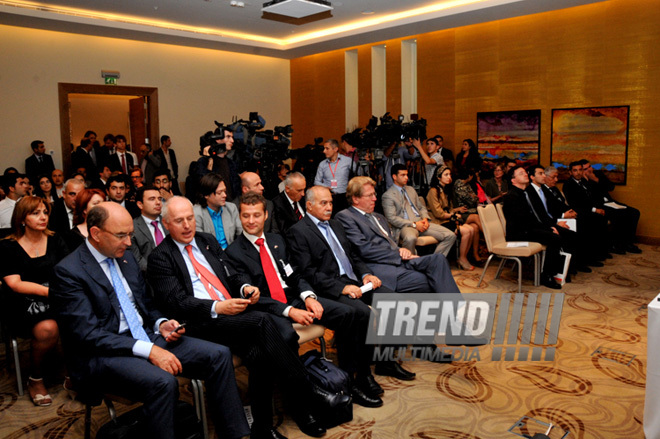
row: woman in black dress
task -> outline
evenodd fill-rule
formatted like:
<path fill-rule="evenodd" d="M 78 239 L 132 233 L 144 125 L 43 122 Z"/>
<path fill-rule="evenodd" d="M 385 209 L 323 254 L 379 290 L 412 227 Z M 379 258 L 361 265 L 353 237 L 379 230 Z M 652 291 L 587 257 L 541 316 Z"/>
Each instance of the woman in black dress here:
<path fill-rule="evenodd" d="M 50 176 L 46 175 L 42 175 L 37 178 L 35 186 L 34 195 L 44 198 L 52 206 L 57 198 L 56 191 L 54 188 L 54 184 Z"/>
<path fill-rule="evenodd" d="M 464 139 L 462 145 L 461 150 L 456 157 L 455 167 L 456 169 L 456 173 L 460 173 L 461 171 L 470 170 L 474 171 L 481 170 L 483 160 L 480 155 L 476 145 L 472 139 Z"/>
<path fill-rule="evenodd" d="M 5 300 L 9 323 L 16 333 L 32 333 L 31 352 L 31 369 L 28 385 L 28 390 L 33 403 L 38 406 L 47 406 L 52 404 L 52 398 L 48 393 L 43 381 L 44 366 L 43 361 L 46 354 L 58 345 L 59 331 L 48 305 L 48 282 L 53 272 L 53 268 L 66 254 L 64 242 L 47 228 L 51 207 L 41 197 L 25 196 L 16 204 L 11 220 L 13 232 L 8 238 L 0 242 L 1 274 L 5 289 Z"/>

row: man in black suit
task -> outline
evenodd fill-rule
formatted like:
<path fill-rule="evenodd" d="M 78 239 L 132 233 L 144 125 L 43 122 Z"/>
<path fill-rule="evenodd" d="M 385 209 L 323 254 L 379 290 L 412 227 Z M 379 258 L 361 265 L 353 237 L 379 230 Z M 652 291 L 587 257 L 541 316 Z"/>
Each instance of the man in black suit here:
<path fill-rule="evenodd" d="M 246 274 L 260 290 L 262 301 L 268 298 L 276 304 L 274 321 L 294 352 L 298 352 L 298 335 L 291 325 L 292 321 L 306 326 L 318 321 L 323 325 L 335 331 L 339 361 L 339 366 L 346 371 L 353 380 L 351 386 L 353 401 L 360 405 L 368 407 L 381 407 L 383 403 L 379 396 L 382 390 L 374 380 L 370 367 L 374 349 L 365 347 L 365 341 L 370 314 L 367 307 L 359 310 L 344 302 L 351 299 L 341 297 L 337 301 L 318 296 L 299 271 L 294 271 L 289 263 L 285 242 L 279 234 L 264 233 L 267 216 L 266 200 L 262 195 L 255 192 L 248 192 L 240 198 L 239 207 L 243 233 L 228 247 L 227 252 L 238 272 Z"/>
<path fill-rule="evenodd" d="M 118 203 L 128 210 L 133 218 L 137 218 L 140 214 L 140 210 L 135 203 L 126 199 L 128 183 L 127 182 L 128 177 L 123 174 L 119 174 L 110 177 L 107 182 L 106 187 L 106 192 L 108 196 L 108 200 Z"/>
<path fill-rule="evenodd" d="M 154 308 L 145 290 L 145 285 L 138 266 L 131 253 L 126 253 L 133 230 L 133 222 L 128 212 L 117 204 L 104 202 L 94 207 L 87 216 L 89 239 L 55 267 L 55 273 L 50 286 L 49 299 L 57 320 L 67 358 L 68 370 L 77 388 L 92 395 L 109 392 L 142 402 L 150 437 L 174 439 L 174 411 L 179 385 L 175 376 L 183 372 L 188 376 L 205 379 L 214 425 L 222 437 L 241 438 L 250 433 L 235 382 L 231 354 L 227 347 L 184 336 L 185 329 L 177 330 L 180 322 L 166 318 Z"/>
<path fill-rule="evenodd" d="M 317 400 L 332 406 L 347 404 L 351 398 L 326 392 L 307 381 L 307 373 L 299 358 L 285 342 L 267 309 L 275 304 L 260 298 L 260 291 L 247 276 L 237 273 L 213 235 L 196 232 L 195 217 L 190 200 L 176 195 L 166 203 L 163 212 L 163 223 L 170 234 L 151 254 L 148 261 L 148 279 L 164 309 L 188 324 L 187 330 L 192 335 L 229 346 L 234 353 L 242 357 L 250 372 L 249 391 L 254 418 L 253 437 L 279 438 L 283 436 L 272 427 L 272 391 L 273 379 L 278 380 L 295 406 L 293 416 L 300 429 L 310 436 L 321 437 L 326 431 L 311 413 L 310 404 Z"/>
<path fill-rule="evenodd" d="M 443 293 L 456 294 L 460 292 L 453 278 L 448 262 L 442 253 L 423 256 L 414 255 L 411 251 L 396 244 L 387 221 L 384 216 L 374 212 L 376 200 L 375 181 L 368 177 L 355 177 L 348 182 L 347 196 L 352 206 L 337 214 L 336 218 L 341 222 L 355 251 L 368 266 L 372 272 L 382 280 L 385 286 L 399 293 Z"/>
<path fill-rule="evenodd" d="M 55 169 L 52 157 L 45 152 L 45 145 L 43 141 L 39 140 L 36 140 L 31 143 L 33 154 L 25 160 L 25 172 L 27 176 L 33 184 L 38 184 L 37 178 L 42 175 L 46 175 L 50 176 L 53 170 Z"/>
<path fill-rule="evenodd" d="M 261 178 L 257 173 L 245 171 L 241 175 L 241 194 L 232 201 L 239 209 L 241 196 L 249 192 L 253 192 L 263 196 L 264 190 Z M 266 200 L 267 213 L 264 228 L 264 232 L 271 232 L 272 228 L 272 221 L 274 209 L 274 203 L 270 200 Z"/>
<path fill-rule="evenodd" d="M 285 187 L 284 191 L 278 194 L 273 200 L 273 219 L 271 231 L 275 233 L 285 234 L 289 228 L 305 216 L 305 201 L 304 196 L 306 185 L 305 177 L 300 172 L 291 172 L 286 177 L 284 181 Z"/>
<path fill-rule="evenodd" d="M 175 151 L 171 147 L 172 142 L 170 136 L 164 135 L 160 138 L 161 143 L 161 147 L 153 152 L 154 158 L 159 162 L 161 167 L 166 168 L 170 171 L 172 186 L 172 190 L 175 195 L 182 195 L 179 189 L 178 176 L 178 165 Z"/>
<path fill-rule="evenodd" d="M 135 163 L 132 153 L 128 153 L 126 150 L 127 145 L 125 136 L 121 135 L 117 135 L 115 138 L 115 144 L 116 152 L 109 157 L 109 165 L 112 172 L 116 172 L 118 171 L 126 175 L 128 175 L 130 171 L 137 163 Z"/>
<path fill-rule="evenodd" d="M 75 200 L 79 192 L 84 189 L 84 185 L 79 179 L 71 178 L 64 183 L 62 197 L 56 200 L 54 204 L 53 210 L 49 219 L 49 229 L 60 234 L 62 234 L 70 230 L 73 226 L 73 219 L 75 204 Z"/>
<path fill-rule="evenodd" d="M 148 262 L 148 258 L 151 253 L 162 241 L 167 234 L 167 230 L 163 227 L 161 215 L 162 205 L 162 200 L 158 189 L 151 185 L 147 185 L 138 189 L 136 197 L 136 203 L 142 214 L 134 219 L 134 234 L 131 240 L 132 244 L 131 249 L 142 271 L 146 273 Z"/>
<path fill-rule="evenodd" d="M 84 169 L 85 177 L 91 179 L 96 178 L 97 174 L 97 169 L 90 154 L 93 146 L 89 139 L 83 139 L 80 145 L 72 154 L 72 166 L 75 172 L 79 172 Z"/>
<path fill-rule="evenodd" d="M 503 201 L 503 209 L 506 220 L 506 240 L 511 241 L 523 241 L 538 242 L 547 246 L 545 261 L 541 277 L 541 284 L 551 289 L 561 289 L 560 285 L 554 280 L 554 275 L 563 269 L 560 256 L 561 244 L 561 238 L 556 228 L 544 224 L 533 209 L 528 194 L 524 191 L 529 184 L 529 178 L 526 170 L 518 165 L 509 170 L 508 177 L 511 183 L 508 192 Z"/>
<path fill-rule="evenodd" d="M 383 285 L 381 281 L 354 252 L 341 224 L 337 220 L 331 219 L 333 208 L 333 198 L 329 188 L 321 186 L 314 186 L 307 191 L 307 215 L 290 228 L 286 235 L 295 271 L 299 271 L 319 295 L 354 307 L 360 315 L 369 314 L 370 310 L 367 304 L 371 302 L 372 294 L 395 292 Z M 416 374 L 407 371 L 395 362 L 380 362 L 376 364 L 375 372 L 380 375 L 385 375 L 404 380 L 413 380 Z M 363 295 L 360 287 L 371 283 L 374 290 Z"/>

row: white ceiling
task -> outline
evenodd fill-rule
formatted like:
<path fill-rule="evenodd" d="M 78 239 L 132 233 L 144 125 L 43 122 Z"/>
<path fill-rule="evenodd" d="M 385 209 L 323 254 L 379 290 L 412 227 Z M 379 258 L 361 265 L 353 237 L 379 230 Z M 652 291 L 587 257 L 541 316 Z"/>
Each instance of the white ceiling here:
<path fill-rule="evenodd" d="M 605 0 L 330 0 L 333 10 L 316 21 L 301 19 L 295 24 L 262 18 L 261 8 L 265 0 L 243 0 L 244 8 L 230 6 L 230 0 L 0 0 L 0 23 L 77 33 L 218 49 L 286 58 L 292 58 L 320 52 L 470 24 L 566 8 Z"/>

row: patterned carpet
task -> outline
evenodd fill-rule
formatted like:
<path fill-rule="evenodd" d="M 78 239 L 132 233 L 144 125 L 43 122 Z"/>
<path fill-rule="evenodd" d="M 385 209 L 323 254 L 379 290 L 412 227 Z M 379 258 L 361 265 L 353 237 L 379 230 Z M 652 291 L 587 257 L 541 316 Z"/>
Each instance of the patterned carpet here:
<path fill-rule="evenodd" d="M 547 430 L 546 423 L 554 425 L 549 437 L 556 439 L 568 432 L 567 438 L 644 438 L 642 429 L 645 385 L 647 303 L 660 292 L 660 248 L 643 245 L 641 255 L 615 256 L 592 273 L 578 275 L 561 290 L 565 297 L 554 361 L 493 361 L 491 345 L 477 348 L 480 361 L 456 361 L 450 365 L 418 361 L 406 363 L 406 367 L 418 374 L 412 383 L 384 377 L 376 377 L 386 391 L 383 408 L 371 409 L 355 406 L 353 422 L 328 430 L 327 439 L 435 438 L 489 439 L 522 437 Z M 59 384 L 49 388 L 55 404 L 47 408 L 35 408 L 27 396 L 17 397 L 14 372 L 3 369 L 0 375 L 0 438 L 82 438 L 84 409 L 80 403 L 70 400 Z M 476 288 L 481 271 L 453 271 L 462 293 L 516 293 L 516 276 L 508 269 L 499 280 L 493 280 L 496 267 L 491 267 L 480 288 Z M 291 438 L 306 438 L 288 417 L 279 416 L 280 431 Z M 93 413 L 93 432 L 108 420 L 107 410 L 98 406 Z M 522 284 L 524 293 L 543 293 L 556 294 L 545 287 L 532 287 L 530 272 Z M 245 390 L 245 373 L 238 372 L 241 389 Z M 182 387 L 183 398 L 190 398 L 188 390 Z M 533 418 L 517 423 L 524 416 Z M 22 352 L 29 347 L 23 342 Z M 313 342 L 304 348 L 314 348 Z"/>

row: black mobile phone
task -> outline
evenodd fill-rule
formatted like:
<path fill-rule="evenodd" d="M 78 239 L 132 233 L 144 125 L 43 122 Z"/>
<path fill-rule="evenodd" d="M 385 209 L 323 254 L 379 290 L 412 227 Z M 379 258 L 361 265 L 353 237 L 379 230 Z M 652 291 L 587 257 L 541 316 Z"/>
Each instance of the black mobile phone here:
<path fill-rule="evenodd" d="M 250 291 L 249 293 L 245 293 L 244 295 L 246 299 L 250 299 L 252 296 L 254 292 L 254 290 Z"/>

